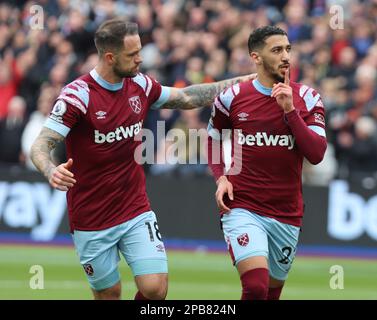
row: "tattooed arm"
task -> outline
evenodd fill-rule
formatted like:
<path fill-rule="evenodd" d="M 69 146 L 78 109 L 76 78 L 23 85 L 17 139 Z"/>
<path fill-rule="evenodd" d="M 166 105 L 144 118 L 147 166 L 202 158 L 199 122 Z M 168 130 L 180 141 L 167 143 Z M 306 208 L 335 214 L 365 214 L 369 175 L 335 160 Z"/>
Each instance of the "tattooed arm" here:
<path fill-rule="evenodd" d="M 170 96 L 167 102 L 161 106 L 161 108 L 170 109 L 192 109 L 202 107 L 210 107 L 212 104 L 214 99 L 221 91 L 230 86 L 234 84 L 255 79 L 257 74 L 250 74 L 252 75 L 243 76 L 213 83 L 192 85 L 181 89 L 175 88 L 170 88 L 171 90 Z"/>
<path fill-rule="evenodd" d="M 62 191 L 66 191 L 76 183 L 73 173 L 69 171 L 74 160 L 70 159 L 66 162 L 57 166 L 52 162 L 51 153 L 58 143 L 64 140 L 64 137 L 55 131 L 44 127 L 35 141 L 32 146 L 30 155 L 32 161 L 37 168 L 47 179 L 52 187 Z"/>

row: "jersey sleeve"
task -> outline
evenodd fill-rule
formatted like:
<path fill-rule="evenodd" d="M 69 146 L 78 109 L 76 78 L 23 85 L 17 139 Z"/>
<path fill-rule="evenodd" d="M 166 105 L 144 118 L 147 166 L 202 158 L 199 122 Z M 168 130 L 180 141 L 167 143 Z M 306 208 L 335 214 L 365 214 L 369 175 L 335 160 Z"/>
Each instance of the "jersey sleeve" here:
<path fill-rule="evenodd" d="M 152 109 L 159 109 L 163 104 L 167 102 L 170 96 L 170 88 L 162 85 L 157 81 L 151 77 L 144 74 L 140 73 L 131 79 L 138 84 L 143 90 L 147 98 L 149 104 Z"/>
<path fill-rule="evenodd" d="M 89 102 L 89 88 L 86 82 L 82 80 L 76 80 L 63 88 L 55 103 L 53 108 L 49 116 L 44 125 L 46 127 L 57 132 L 65 137 L 80 119 L 84 115 L 86 114 Z"/>
<path fill-rule="evenodd" d="M 208 157 L 208 164 L 216 181 L 223 175 L 225 174 L 225 157 L 223 145 L 224 139 L 230 138 L 229 137 L 226 132 L 224 135 L 224 129 L 231 129 L 232 125 L 230 116 L 231 114 L 231 105 L 234 98 L 239 92 L 239 86 L 235 85 L 221 92 L 215 99 L 212 108 L 211 116 L 209 120 L 208 129 L 207 127 L 208 135 L 207 151 Z"/>
<path fill-rule="evenodd" d="M 304 104 L 305 104 L 307 112 L 304 113 L 303 118 L 308 128 L 315 132 L 321 136 L 326 137 L 325 126 L 325 113 L 324 106 L 319 93 L 318 93 L 313 89 L 304 85 L 300 87 L 299 92 Z"/>
<path fill-rule="evenodd" d="M 207 129 L 209 136 L 216 140 L 220 140 L 221 136 L 220 134 L 223 129 L 230 129 L 232 126 L 230 117 L 231 109 L 231 105 L 234 98 L 239 92 L 239 88 L 238 84 L 228 88 L 221 92 L 215 99 L 212 108 L 211 117 L 209 120 L 208 128 Z"/>

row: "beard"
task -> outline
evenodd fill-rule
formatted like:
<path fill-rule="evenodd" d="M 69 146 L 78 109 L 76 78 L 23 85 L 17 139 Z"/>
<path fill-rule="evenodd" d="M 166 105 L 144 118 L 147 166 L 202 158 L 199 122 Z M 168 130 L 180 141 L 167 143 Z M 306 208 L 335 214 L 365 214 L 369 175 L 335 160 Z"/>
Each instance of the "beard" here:
<path fill-rule="evenodd" d="M 128 71 L 122 70 L 117 62 L 113 67 L 113 71 L 115 75 L 121 78 L 131 78 L 137 75 L 138 74 L 130 71 Z"/>
<path fill-rule="evenodd" d="M 284 76 L 281 76 L 278 72 L 278 71 L 273 68 L 270 64 L 263 60 L 263 66 L 264 68 L 267 72 L 269 76 L 278 82 L 284 82 Z"/>

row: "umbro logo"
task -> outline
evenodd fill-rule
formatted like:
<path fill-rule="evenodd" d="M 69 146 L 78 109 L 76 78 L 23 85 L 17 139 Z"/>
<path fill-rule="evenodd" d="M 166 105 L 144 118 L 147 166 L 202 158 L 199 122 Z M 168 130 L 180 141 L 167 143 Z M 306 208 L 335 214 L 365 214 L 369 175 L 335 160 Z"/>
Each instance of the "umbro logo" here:
<path fill-rule="evenodd" d="M 250 115 L 248 113 L 242 112 L 243 113 L 239 113 L 238 116 L 240 121 L 244 121 L 249 120 L 246 118 Z"/>
<path fill-rule="evenodd" d="M 97 117 L 97 119 L 105 119 L 106 117 L 107 112 L 103 111 L 99 111 L 95 113 Z"/>

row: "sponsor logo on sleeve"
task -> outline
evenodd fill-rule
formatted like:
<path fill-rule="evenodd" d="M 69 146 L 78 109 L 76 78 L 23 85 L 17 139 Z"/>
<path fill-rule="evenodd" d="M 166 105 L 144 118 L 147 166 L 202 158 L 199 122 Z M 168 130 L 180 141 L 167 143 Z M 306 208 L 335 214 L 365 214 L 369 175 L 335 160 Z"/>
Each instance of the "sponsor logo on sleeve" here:
<path fill-rule="evenodd" d="M 50 118 L 60 123 L 63 123 L 63 121 L 62 117 L 65 113 L 67 109 L 67 106 L 64 100 L 58 100 L 53 107 L 52 112 L 51 110 Z"/>
<path fill-rule="evenodd" d="M 314 113 L 314 116 L 315 122 L 320 124 L 324 126 L 325 126 L 325 120 L 323 115 L 318 113 Z"/>

